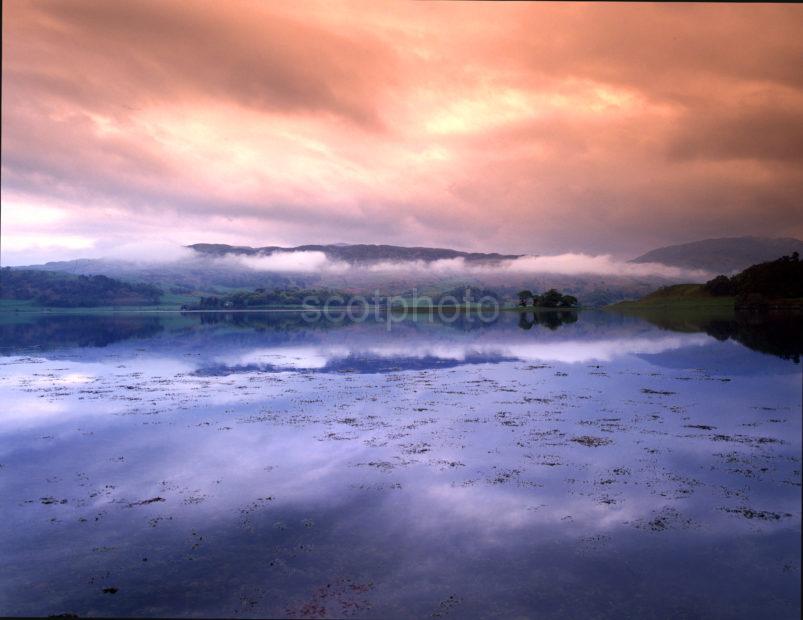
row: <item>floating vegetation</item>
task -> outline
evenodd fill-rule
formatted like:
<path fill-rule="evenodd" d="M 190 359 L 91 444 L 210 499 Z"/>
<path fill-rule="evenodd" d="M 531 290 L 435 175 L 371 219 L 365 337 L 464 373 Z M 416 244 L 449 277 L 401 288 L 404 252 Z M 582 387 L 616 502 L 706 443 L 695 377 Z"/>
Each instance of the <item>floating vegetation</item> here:
<path fill-rule="evenodd" d="M 591 436 L 587 435 L 582 435 L 584 436 L 575 437 L 569 440 L 571 441 L 587 447 L 598 447 L 611 444 L 614 441 L 611 439 Z"/>
<path fill-rule="evenodd" d="M 722 508 L 723 511 L 734 514 L 737 514 L 747 519 L 753 519 L 763 521 L 778 521 L 783 518 L 788 518 L 794 516 L 790 513 L 779 513 L 770 511 L 756 510 L 749 508 L 741 507 L 743 508 Z"/>
<path fill-rule="evenodd" d="M 162 497 L 154 497 L 152 498 L 143 500 L 135 502 L 129 503 L 127 507 L 131 507 L 147 505 L 155 503 L 164 502 L 167 500 Z"/>

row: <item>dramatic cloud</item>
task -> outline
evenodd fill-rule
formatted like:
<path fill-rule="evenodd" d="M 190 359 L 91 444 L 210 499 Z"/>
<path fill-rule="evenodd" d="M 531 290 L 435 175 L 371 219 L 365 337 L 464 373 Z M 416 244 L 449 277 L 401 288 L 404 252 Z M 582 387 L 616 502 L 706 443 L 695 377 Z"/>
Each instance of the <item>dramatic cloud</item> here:
<path fill-rule="evenodd" d="M 803 237 L 803 72 L 803 6 L 573 4 L 194 1 L 189 2 L 74 0 L 7 1 L 3 3 L 2 262 L 104 254 L 137 238 L 184 244 L 205 241 L 256 245 L 349 242 L 450 246 L 460 249 L 555 255 L 573 251 L 629 257 L 658 245 L 707 237 L 755 234 Z"/>

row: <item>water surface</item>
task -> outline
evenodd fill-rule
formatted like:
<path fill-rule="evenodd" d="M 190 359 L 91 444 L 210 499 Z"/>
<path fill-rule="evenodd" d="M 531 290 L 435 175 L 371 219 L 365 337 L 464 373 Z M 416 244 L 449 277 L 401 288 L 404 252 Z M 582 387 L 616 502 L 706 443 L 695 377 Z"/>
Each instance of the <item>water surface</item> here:
<path fill-rule="evenodd" d="M 801 365 L 795 361 L 797 328 L 712 324 L 700 327 L 587 312 L 578 315 L 503 315 L 491 325 L 460 315 L 450 322 L 415 319 L 350 324 L 304 321 L 296 314 L 6 316 L 0 323 L 0 493 L 2 500 L 0 615 L 387 617 L 800 617 Z"/>

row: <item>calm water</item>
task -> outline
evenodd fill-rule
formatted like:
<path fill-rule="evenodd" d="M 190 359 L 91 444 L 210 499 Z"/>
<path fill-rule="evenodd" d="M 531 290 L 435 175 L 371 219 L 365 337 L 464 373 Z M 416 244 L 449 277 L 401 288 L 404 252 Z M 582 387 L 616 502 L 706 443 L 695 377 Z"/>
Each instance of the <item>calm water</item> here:
<path fill-rule="evenodd" d="M 577 316 L 503 317 L 490 326 L 461 317 L 451 323 L 408 320 L 387 329 L 385 322 L 344 325 L 307 324 L 294 315 L 187 315 L 54 316 L 0 321 L 0 493 L 2 501 L 0 615 L 42 615 L 374 617 L 657 617 L 798 618 L 800 609 L 801 477 L 801 364 L 793 360 L 800 340 L 799 326 L 647 321 L 595 313 Z"/>

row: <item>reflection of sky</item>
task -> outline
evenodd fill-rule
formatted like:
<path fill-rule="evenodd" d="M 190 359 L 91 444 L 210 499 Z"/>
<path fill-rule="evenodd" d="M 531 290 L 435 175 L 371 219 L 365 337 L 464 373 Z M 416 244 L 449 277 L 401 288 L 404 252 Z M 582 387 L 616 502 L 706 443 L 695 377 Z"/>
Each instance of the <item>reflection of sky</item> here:
<path fill-rule="evenodd" d="M 288 335 L 212 329 L 155 335 L 155 341 L 119 342 L 102 349 L 69 349 L 34 358 L 5 357 L 1 372 L 0 471 L 6 528 L 1 542 L 14 573 L 4 569 L 0 598 L 9 613 L 179 614 L 230 615 L 251 599 L 250 615 L 281 615 L 320 585 L 342 578 L 372 583 L 370 616 L 432 615 L 453 594 L 464 602 L 459 615 L 607 615 L 606 608 L 630 615 L 668 609 L 712 615 L 755 616 L 771 592 L 773 617 L 793 616 L 798 598 L 800 515 L 800 374 L 791 362 L 768 373 L 765 355 L 697 334 L 669 334 L 650 327 L 602 324 L 583 331 L 572 326 L 538 334 L 493 327 L 480 333 L 358 330 L 350 340 L 337 331 Z M 392 368 L 380 361 L 417 358 L 477 362 L 440 367 Z M 222 376 L 199 376 L 196 371 L 216 363 L 250 370 Z M 739 376 L 711 363 L 718 353 L 738 360 Z M 382 371 L 350 372 L 337 361 L 357 359 Z M 732 511 L 746 508 L 779 516 L 752 520 Z M 589 448 L 571 440 L 587 436 L 611 442 Z M 689 361 L 681 366 L 651 363 L 664 355 Z M 130 504 L 156 496 L 166 500 L 138 507 Z M 121 588 L 114 598 L 99 591 L 108 585 Z M 314 372 L 330 366 L 343 372 Z M 723 583 L 742 583 L 737 592 Z"/>
<path fill-rule="evenodd" d="M 457 362 L 481 358 L 485 361 L 502 360 L 514 360 L 536 362 L 586 363 L 597 361 L 610 361 L 615 358 L 635 354 L 656 354 L 687 347 L 701 346 L 712 340 L 701 333 L 675 336 L 628 339 L 624 338 L 589 341 L 578 340 L 544 343 L 514 343 L 510 342 L 469 344 L 457 343 L 450 345 L 445 343 L 433 346 L 423 342 L 393 343 L 386 345 L 362 347 L 334 346 L 281 347 L 253 349 L 234 356 L 222 356 L 218 361 L 229 366 L 250 366 L 262 364 L 266 366 L 306 369 L 324 369 L 333 361 L 350 357 L 373 357 L 381 359 L 432 358 Z"/>

